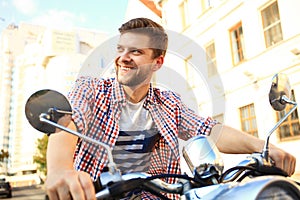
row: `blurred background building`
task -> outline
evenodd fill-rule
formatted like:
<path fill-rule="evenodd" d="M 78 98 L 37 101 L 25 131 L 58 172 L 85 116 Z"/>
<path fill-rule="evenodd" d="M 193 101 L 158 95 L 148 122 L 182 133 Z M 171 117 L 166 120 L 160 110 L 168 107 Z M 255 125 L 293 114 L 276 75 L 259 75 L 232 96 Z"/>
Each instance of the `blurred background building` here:
<path fill-rule="evenodd" d="M 26 23 L 17 24 L 11 24 L 1 33 L 1 59 L 0 63 L 1 67 L 0 80 L 0 100 L 1 104 L 0 109 L 0 148 L 9 152 L 9 157 L 2 168 L 2 172 L 10 174 L 15 174 L 23 170 L 34 169 L 33 156 L 35 154 L 37 138 L 41 137 L 42 133 L 38 133 L 34 129 L 30 127 L 25 117 L 24 106 L 29 96 L 36 91 L 40 89 L 51 88 L 66 94 L 74 81 L 81 66 L 89 52 L 101 43 L 107 36 L 105 33 L 82 29 L 66 30 L 58 30 Z M 98 67 L 100 67 L 100 61 Z"/>
<path fill-rule="evenodd" d="M 157 86 L 178 91 L 189 105 L 203 115 L 210 115 L 222 122 L 236 128 L 263 139 L 283 114 L 274 112 L 268 102 L 268 94 L 271 84 L 271 79 L 275 73 L 282 72 L 288 75 L 293 90 L 292 94 L 295 101 L 300 100 L 300 28 L 298 24 L 300 1 L 296 0 L 162 0 L 129 0 L 127 11 L 123 21 L 136 17 L 148 17 L 160 23 L 168 30 L 170 37 L 169 49 L 165 62 L 165 67 L 153 78 Z M 92 30 L 80 29 L 67 30 L 63 29 L 50 29 L 44 26 L 23 23 L 21 24 L 11 24 L 1 33 L 0 60 L 0 148 L 9 151 L 10 155 L 2 169 L 12 174 L 25 168 L 29 168 L 33 166 L 32 158 L 35 151 L 36 139 L 42 135 L 31 128 L 25 118 L 24 111 L 25 102 L 32 93 L 40 89 L 51 88 L 66 93 L 79 73 L 88 73 L 97 76 L 105 74 L 113 74 L 113 49 L 106 49 L 107 45 L 112 45 L 116 37 Z M 271 141 L 300 159 L 298 154 L 300 134 L 299 125 L 299 108 L 293 114 L 271 137 Z M 300 174 L 300 165 L 298 161 L 295 175 Z M 236 162 L 232 157 L 228 158 L 228 165 Z"/>

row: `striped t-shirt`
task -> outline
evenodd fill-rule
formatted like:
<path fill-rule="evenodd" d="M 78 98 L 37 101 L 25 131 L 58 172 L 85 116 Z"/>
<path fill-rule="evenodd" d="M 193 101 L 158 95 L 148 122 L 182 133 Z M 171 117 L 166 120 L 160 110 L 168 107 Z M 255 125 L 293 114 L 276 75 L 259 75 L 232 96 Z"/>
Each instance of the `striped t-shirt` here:
<path fill-rule="evenodd" d="M 122 110 L 120 121 L 120 129 L 119 136 L 116 143 L 112 153 L 113 153 L 114 160 L 118 167 L 122 173 L 137 172 L 145 172 L 148 170 L 150 163 L 150 159 L 152 150 L 155 144 L 159 139 L 158 131 L 153 122 L 149 113 L 143 106 L 144 101 L 135 104 L 128 101 L 126 105 Z"/>

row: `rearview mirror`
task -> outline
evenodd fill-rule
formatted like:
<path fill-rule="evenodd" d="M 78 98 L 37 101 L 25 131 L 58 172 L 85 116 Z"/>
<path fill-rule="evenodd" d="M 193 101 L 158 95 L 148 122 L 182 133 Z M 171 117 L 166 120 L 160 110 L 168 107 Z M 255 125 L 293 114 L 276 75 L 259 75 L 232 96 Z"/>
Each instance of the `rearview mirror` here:
<path fill-rule="evenodd" d="M 268 162 L 269 156 L 269 139 L 272 133 L 286 120 L 288 116 L 294 112 L 297 107 L 297 103 L 291 100 L 290 101 L 291 92 L 291 88 L 289 80 L 286 74 L 279 73 L 275 75 L 274 74 L 272 81 L 271 88 L 269 94 L 269 101 L 274 110 L 279 111 L 285 110 L 286 104 L 294 105 L 293 106 L 276 124 L 270 131 L 267 136 L 263 150 L 262 154 L 263 158 L 265 158 Z"/>
<path fill-rule="evenodd" d="M 286 103 L 285 99 L 289 99 L 290 98 L 291 88 L 288 77 L 285 74 L 279 73 L 273 76 L 271 88 L 269 94 L 269 101 L 273 109 L 277 111 L 281 111 L 286 108 Z"/>
<path fill-rule="evenodd" d="M 56 129 L 56 127 L 48 124 L 40 120 L 41 115 L 46 114 L 48 119 L 57 124 L 58 120 L 66 114 L 72 114 L 72 110 L 71 106 L 69 102 L 64 95 L 54 90 L 45 89 L 36 92 L 30 96 L 26 103 L 25 108 L 25 114 L 27 119 L 32 126 L 39 131 L 49 134 L 54 133 Z"/>

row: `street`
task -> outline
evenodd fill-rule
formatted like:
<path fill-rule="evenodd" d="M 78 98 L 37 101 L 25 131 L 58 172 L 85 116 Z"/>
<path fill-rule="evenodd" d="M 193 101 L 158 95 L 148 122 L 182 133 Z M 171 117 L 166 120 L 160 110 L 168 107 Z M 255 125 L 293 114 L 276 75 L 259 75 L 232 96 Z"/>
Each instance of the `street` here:
<path fill-rule="evenodd" d="M 45 198 L 45 194 L 43 189 L 43 185 L 37 185 L 33 186 L 21 187 L 13 188 L 12 193 L 12 198 L 7 198 L 4 196 L 0 196 L 0 200 L 4 199 L 19 200 L 44 200 Z"/>

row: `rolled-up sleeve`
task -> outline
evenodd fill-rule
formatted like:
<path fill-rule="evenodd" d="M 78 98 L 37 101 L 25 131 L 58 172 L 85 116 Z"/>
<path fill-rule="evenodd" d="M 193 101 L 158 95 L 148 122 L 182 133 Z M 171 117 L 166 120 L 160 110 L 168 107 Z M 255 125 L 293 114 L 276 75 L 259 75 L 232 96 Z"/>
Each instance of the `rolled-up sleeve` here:
<path fill-rule="evenodd" d="M 200 116 L 193 111 L 192 109 L 188 108 L 185 104 L 181 104 L 181 106 L 180 110 L 181 110 L 180 114 L 179 137 L 184 140 L 190 139 L 192 137 L 199 135 L 209 135 L 213 126 L 219 123 L 219 122 L 210 117 L 204 117 Z"/>

